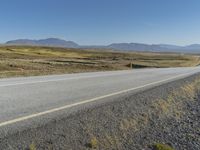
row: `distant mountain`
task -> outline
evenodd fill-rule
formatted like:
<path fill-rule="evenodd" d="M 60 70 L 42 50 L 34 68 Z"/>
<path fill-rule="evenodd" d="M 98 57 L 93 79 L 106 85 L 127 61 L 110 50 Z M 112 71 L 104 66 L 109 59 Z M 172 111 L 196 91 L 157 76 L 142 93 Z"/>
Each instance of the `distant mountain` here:
<path fill-rule="evenodd" d="M 26 45 L 41 46 L 45 46 L 60 47 L 74 48 L 78 48 L 79 46 L 79 45 L 72 41 L 66 41 L 61 39 L 53 38 L 50 38 L 46 39 L 36 40 L 22 39 L 14 40 L 6 42 L 7 45 Z"/>
<path fill-rule="evenodd" d="M 195 50 L 200 49 L 200 44 L 193 44 L 191 45 L 186 46 L 182 49 L 188 49 Z"/>
<path fill-rule="evenodd" d="M 14 40 L 6 42 L 6 44 L 11 45 L 35 45 L 36 43 L 36 41 L 35 40 L 23 39 L 17 39 L 19 40 Z"/>
<path fill-rule="evenodd" d="M 135 51 L 144 51 L 161 52 L 175 52 L 192 53 L 200 53 L 200 44 L 194 44 L 186 46 L 181 46 L 165 44 L 155 44 L 149 45 L 151 44 L 134 43 L 114 43 L 109 45 L 108 44 L 107 48 L 118 50 Z"/>
<path fill-rule="evenodd" d="M 176 50 L 177 49 L 181 49 L 183 47 L 180 46 L 167 44 L 161 44 L 157 45 L 164 49 L 172 49 Z"/>
<path fill-rule="evenodd" d="M 158 45 L 152 45 L 137 43 L 114 43 L 107 46 L 107 47 L 111 49 L 120 50 L 125 50 L 129 51 L 133 50 L 142 51 L 162 51 L 163 48 Z"/>
<path fill-rule="evenodd" d="M 61 39 L 55 38 L 47 38 L 49 39 L 34 40 L 24 39 L 20 39 L 6 42 L 7 45 L 25 45 L 42 46 L 61 47 L 69 48 L 73 48 L 92 49 L 110 49 L 114 50 L 133 51 L 142 51 L 161 52 L 172 52 L 191 53 L 200 53 L 200 44 L 194 44 L 185 46 L 181 46 L 166 44 L 153 44 L 133 43 L 115 43 L 108 45 L 85 45 L 81 46 L 76 43 L 72 41 L 66 41 Z"/>

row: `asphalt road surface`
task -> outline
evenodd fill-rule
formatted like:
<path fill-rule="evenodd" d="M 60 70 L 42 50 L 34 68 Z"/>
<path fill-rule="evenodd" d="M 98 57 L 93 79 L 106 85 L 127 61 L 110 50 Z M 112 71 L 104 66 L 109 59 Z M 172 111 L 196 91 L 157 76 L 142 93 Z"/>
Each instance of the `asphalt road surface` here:
<path fill-rule="evenodd" d="M 77 106 L 86 105 L 99 102 L 103 100 L 118 96 L 121 94 L 127 94 L 134 91 L 152 87 L 158 85 L 171 81 L 186 77 L 196 73 L 200 71 L 200 67 L 194 67 L 192 68 L 171 68 L 149 69 L 143 69 L 124 71 L 97 72 L 93 73 L 68 74 L 64 75 L 43 76 L 35 77 L 28 77 L 4 79 L 0 79 L 0 130 L 1 136 L 3 136 L 2 129 L 6 129 L 20 126 L 22 124 L 29 123 L 29 125 L 35 122 L 41 122 L 50 116 L 56 114 L 54 117 L 59 117 L 59 112 L 66 112 L 73 108 L 79 109 Z"/>

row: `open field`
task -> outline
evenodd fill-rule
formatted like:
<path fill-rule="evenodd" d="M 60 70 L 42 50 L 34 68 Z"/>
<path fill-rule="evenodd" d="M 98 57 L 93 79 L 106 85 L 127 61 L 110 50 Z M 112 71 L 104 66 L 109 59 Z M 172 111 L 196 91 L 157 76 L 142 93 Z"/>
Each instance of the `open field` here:
<path fill-rule="evenodd" d="M 0 78 L 18 76 L 23 76 L 42 75 L 53 74 L 70 73 L 96 71 L 116 70 L 131 69 L 131 65 L 133 68 L 150 67 L 177 67 L 192 66 L 196 66 L 200 64 L 200 57 L 192 55 L 171 54 L 151 53 L 125 52 L 117 52 L 101 50 L 90 50 L 68 49 L 61 48 L 39 47 L 17 46 L 2 46 L 0 49 Z"/>

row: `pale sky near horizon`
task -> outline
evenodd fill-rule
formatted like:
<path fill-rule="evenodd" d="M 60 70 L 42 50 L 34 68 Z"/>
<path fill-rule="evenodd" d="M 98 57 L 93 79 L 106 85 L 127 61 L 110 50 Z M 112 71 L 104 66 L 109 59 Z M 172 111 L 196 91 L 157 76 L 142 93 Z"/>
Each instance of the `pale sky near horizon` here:
<path fill-rule="evenodd" d="M 135 42 L 153 44 L 163 43 L 167 44 L 186 45 L 196 43 L 200 43 L 200 0 L 0 0 L 0 43 L 10 40 L 19 39 L 37 39 L 53 37 L 60 38 L 67 40 L 71 40 L 83 45 L 97 45 L 114 43 L 119 42 Z"/>

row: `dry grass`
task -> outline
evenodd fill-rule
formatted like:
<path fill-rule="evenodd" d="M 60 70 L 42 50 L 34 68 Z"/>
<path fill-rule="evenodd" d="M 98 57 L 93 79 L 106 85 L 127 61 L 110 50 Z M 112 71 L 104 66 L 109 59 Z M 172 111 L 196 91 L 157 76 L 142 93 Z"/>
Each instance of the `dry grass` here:
<path fill-rule="evenodd" d="M 196 96 L 196 90 L 200 89 L 200 84 L 199 79 L 196 79 L 194 82 L 185 84 L 184 86 L 176 90 L 171 92 L 165 99 L 158 99 L 152 102 L 151 107 L 150 107 L 148 112 L 144 112 L 135 116 L 133 116 L 129 118 L 125 118 L 121 120 L 119 125 L 119 129 L 124 132 L 130 131 L 132 132 L 136 132 L 141 129 L 145 127 L 149 122 L 150 120 L 150 116 L 157 116 L 158 118 L 171 117 L 172 117 L 177 120 L 184 115 L 184 106 L 183 108 L 184 102 L 194 100 L 194 99 Z"/>
<path fill-rule="evenodd" d="M 184 115 L 184 106 L 183 108 L 184 102 L 188 101 L 195 100 L 196 94 L 198 89 L 200 89 L 200 84 L 199 79 L 196 79 L 194 82 L 186 84 L 182 87 L 181 88 L 171 92 L 166 99 L 159 99 L 155 101 L 152 105 L 152 107 L 157 114 L 159 114 L 159 117 L 172 117 L 178 120 L 182 116 Z"/>
<path fill-rule="evenodd" d="M 147 67 L 173 67 L 190 66 L 194 66 L 199 65 L 200 61 L 200 57 L 192 55 L 169 54 L 149 53 L 127 52 L 117 52 L 101 50 L 90 50 L 68 49 L 59 48 L 41 47 L 15 46 L 9 46 L 5 47 L 0 47 L 0 78 L 18 76 L 42 75 L 53 74 L 71 73 L 82 72 L 94 71 L 117 70 L 130 69 L 130 64 L 133 64 L 133 68 Z"/>
<path fill-rule="evenodd" d="M 165 118 L 172 118 L 176 120 L 178 120 L 182 117 L 183 117 L 185 112 L 184 107 L 185 104 L 192 101 L 195 101 L 196 93 L 197 95 L 197 90 L 200 90 L 200 78 L 198 78 L 192 82 L 188 83 L 187 82 L 184 86 L 177 89 L 173 91 L 171 91 L 167 97 L 162 99 L 157 99 L 151 102 L 149 107 L 148 105 L 148 110 L 131 115 L 120 120 L 118 120 L 118 125 L 114 128 L 119 132 L 104 132 L 104 130 L 102 130 L 101 134 L 102 136 L 95 139 L 98 141 L 98 146 L 96 147 L 100 147 L 104 149 L 121 149 L 122 144 L 124 139 L 127 145 L 128 144 L 132 144 L 132 140 L 129 138 L 128 134 L 130 133 L 134 133 L 139 132 L 147 127 L 150 122 L 152 118 L 152 116 L 156 117 L 159 120 Z M 153 146 L 157 150 L 173 150 L 170 146 L 163 144 L 158 143 Z M 117 115 L 110 110 L 107 111 L 103 113 L 110 119 L 111 122 L 113 118 Z M 87 131 L 87 135 L 88 134 L 94 133 L 94 132 L 91 127 L 95 125 L 91 122 L 88 122 L 87 130 L 85 129 L 83 130 Z M 95 138 L 95 135 L 90 136 Z"/>
<path fill-rule="evenodd" d="M 119 127 L 121 131 L 126 131 L 130 130 L 134 132 L 138 131 L 141 128 L 147 125 L 149 120 L 149 117 L 147 113 L 144 113 L 137 116 L 138 117 L 130 118 L 122 119 L 120 122 L 120 127 Z"/>

